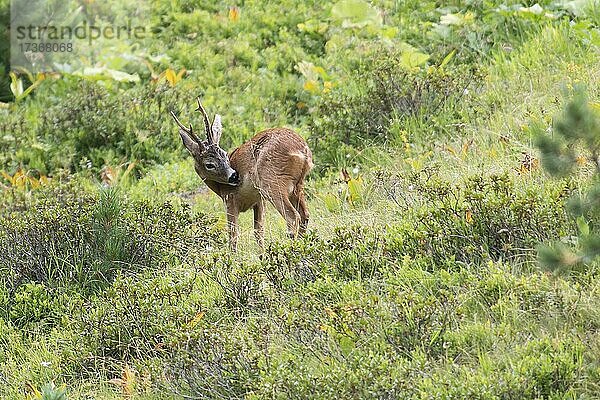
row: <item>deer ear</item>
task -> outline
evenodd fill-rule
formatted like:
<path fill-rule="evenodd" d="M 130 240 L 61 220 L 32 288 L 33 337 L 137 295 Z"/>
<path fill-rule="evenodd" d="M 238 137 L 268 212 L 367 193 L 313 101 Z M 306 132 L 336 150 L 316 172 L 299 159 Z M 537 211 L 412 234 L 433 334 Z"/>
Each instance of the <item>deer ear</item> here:
<path fill-rule="evenodd" d="M 221 116 L 218 114 L 216 114 L 211 128 L 212 139 L 212 143 L 218 145 L 221 137 L 222 131 Z"/>
<path fill-rule="evenodd" d="M 188 133 L 182 129 L 180 129 L 179 132 L 182 139 L 184 145 L 189 152 L 190 152 L 192 156 L 201 154 L 204 151 L 204 147 L 201 142 L 196 141 L 190 137 Z"/>

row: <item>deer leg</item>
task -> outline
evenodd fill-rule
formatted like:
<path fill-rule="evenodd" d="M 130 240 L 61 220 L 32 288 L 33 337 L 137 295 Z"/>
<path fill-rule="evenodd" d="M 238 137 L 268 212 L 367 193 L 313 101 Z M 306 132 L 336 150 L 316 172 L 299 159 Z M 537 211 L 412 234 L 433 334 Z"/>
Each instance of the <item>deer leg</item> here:
<path fill-rule="evenodd" d="M 289 195 L 287 191 L 283 191 L 276 194 L 272 199 L 273 204 L 277 210 L 283 217 L 286 221 L 288 236 L 293 239 L 297 236 L 299 227 L 300 219 L 300 215 L 294 206 L 289 199 Z"/>
<path fill-rule="evenodd" d="M 228 228 L 229 232 L 229 246 L 231 251 L 234 252 L 237 250 L 237 243 L 239 235 L 238 221 L 239 211 L 238 206 L 229 201 L 226 207 Z"/>
<path fill-rule="evenodd" d="M 293 192 L 290 196 L 290 200 L 295 209 L 298 211 L 300 217 L 298 234 L 302 235 L 306 232 L 308 224 L 309 216 L 308 208 L 307 207 L 303 190 L 303 184 L 298 184 Z"/>
<path fill-rule="evenodd" d="M 301 190 L 298 197 L 298 211 L 300 215 L 301 220 L 300 221 L 299 232 L 300 236 L 305 234 L 308 226 L 309 216 L 310 216 L 303 191 Z"/>
<path fill-rule="evenodd" d="M 253 207 L 254 217 L 254 230 L 255 238 L 261 250 L 264 250 L 264 203 L 262 199 Z"/>

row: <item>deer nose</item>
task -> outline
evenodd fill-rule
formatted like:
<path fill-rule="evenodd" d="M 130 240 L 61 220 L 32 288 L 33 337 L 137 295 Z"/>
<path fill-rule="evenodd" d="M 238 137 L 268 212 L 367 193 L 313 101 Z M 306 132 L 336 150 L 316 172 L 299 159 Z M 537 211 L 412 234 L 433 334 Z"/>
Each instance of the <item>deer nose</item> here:
<path fill-rule="evenodd" d="M 228 183 L 235 185 L 237 185 L 239 182 L 239 174 L 235 171 L 229 176 L 228 181 Z"/>

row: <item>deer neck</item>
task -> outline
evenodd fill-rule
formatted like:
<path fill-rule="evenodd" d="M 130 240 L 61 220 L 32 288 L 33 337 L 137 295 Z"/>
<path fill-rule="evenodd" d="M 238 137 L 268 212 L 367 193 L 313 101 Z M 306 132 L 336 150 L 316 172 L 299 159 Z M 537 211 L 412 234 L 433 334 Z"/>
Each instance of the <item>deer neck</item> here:
<path fill-rule="evenodd" d="M 205 184 L 214 192 L 219 196 L 224 199 L 229 194 L 230 194 L 236 190 L 237 186 L 233 186 L 226 184 L 225 184 L 210 180 L 204 180 Z"/>

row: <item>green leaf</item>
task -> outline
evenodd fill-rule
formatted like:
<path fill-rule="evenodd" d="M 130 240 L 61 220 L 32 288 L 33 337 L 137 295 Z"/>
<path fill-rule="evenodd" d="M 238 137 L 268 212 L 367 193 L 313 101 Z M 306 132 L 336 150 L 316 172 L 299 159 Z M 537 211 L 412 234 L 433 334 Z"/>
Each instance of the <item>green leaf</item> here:
<path fill-rule="evenodd" d="M 326 207 L 329 212 L 334 213 L 339 211 L 341 207 L 341 203 L 338 197 L 335 195 L 331 193 L 327 193 L 321 196 L 321 197 Z"/>
<path fill-rule="evenodd" d="M 393 39 L 398 33 L 399 29 L 396 27 L 390 27 L 382 30 L 381 33 L 383 37 L 389 39 Z"/>
<path fill-rule="evenodd" d="M 311 19 L 297 25 L 297 27 L 300 31 L 316 33 L 323 34 L 328 30 L 329 26 L 327 23 L 318 21 L 313 19 Z"/>
<path fill-rule="evenodd" d="M 77 75 L 82 76 L 88 79 L 97 80 L 111 79 L 120 82 L 138 82 L 141 80 L 137 74 L 129 74 L 125 72 L 106 68 L 102 67 L 92 67 L 90 68 L 84 68 L 83 71 L 74 74 Z"/>
<path fill-rule="evenodd" d="M 456 53 L 456 49 L 454 49 L 443 59 L 439 66 L 440 70 L 442 68 L 449 63 Z"/>
<path fill-rule="evenodd" d="M 355 342 L 350 337 L 346 336 L 340 336 L 339 339 L 339 345 L 342 352 L 345 356 L 347 356 L 354 350 L 355 346 Z"/>
<path fill-rule="evenodd" d="M 19 100 L 26 97 L 27 96 L 42 83 L 45 79 L 45 75 L 42 73 L 38 73 L 37 79 L 34 82 L 32 79 L 32 84 L 26 89 L 23 91 L 22 95 L 17 98 L 17 100 Z"/>
<path fill-rule="evenodd" d="M 358 203 L 362 200 L 363 196 L 363 190 L 364 192 L 361 179 L 350 179 L 348 182 L 348 191 L 350 199 L 350 200 L 354 205 L 354 203 Z"/>
<path fill-rule="evenodd" d="M 576 220 L 577 225 L 580 233 L 585 236 L 589 235 L 590 231 L 590 228 L 584 217 L 581 214 Z"/>
<path fill-rule="evenodd" d="M 426 63 L 430 57 L 429 55 L 420 52 L 415 50 L 411 51 L 410 50 L 402 53 L 401 57 L 400 62 L 403 67 L 407 69 L 412 69 L 420 66 Z"/>
<path fill-rule="evenodd" d="M 375 8 L 365 1 L 361 0 L 342 0 L 335 4 L 332 8 L 331 12 L 333 19 L 342 21 L 342 27 L 363 27 L 370 24 L 381 26 L 382 22 L 382 18 Z"/>
<path fill-rule="evenodd" d="M 23 83 L 21 79 L 17 77 L 17 76 L 14 72 L 10 72 L 9 74 L 11 79 L 11 82 L 10 87 L 11 91 L 15 97 L 16 98 L 20 98 L 23 93 Z"/>
<path fill-rule="evenodd" d="M 440 24 L 448 26 L 450 25 L 459 26 L 465 25 L 473 22 L 474 18 L 474 13 L 468 12 L 465 14 L 458 13 L 454 14 L 450 13 L 440 17 Z"/>
<path fill-rule="evenodd" d="M 330 79 L 323 67 L 318 66 L 314 66 L 313 68 L 314 72 L 318 74 L 323 80 L 327 80 Z"/>

